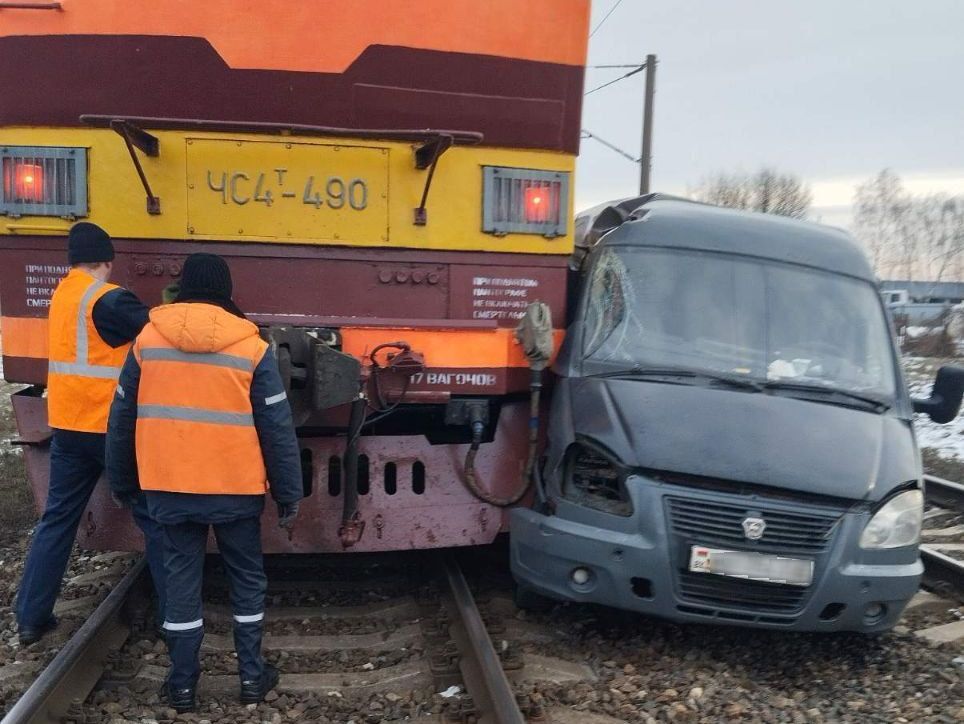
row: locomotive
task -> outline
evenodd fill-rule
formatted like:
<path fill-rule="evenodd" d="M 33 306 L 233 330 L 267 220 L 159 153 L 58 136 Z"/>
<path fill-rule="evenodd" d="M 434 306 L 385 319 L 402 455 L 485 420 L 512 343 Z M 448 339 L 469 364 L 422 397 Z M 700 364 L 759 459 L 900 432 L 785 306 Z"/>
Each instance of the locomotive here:
<path fill-rule="evenodd" d="M 0 139 L 0 300 L 5 378 L 27 386 L 12 398 L 35 499 L 45 499 L 49 434 L 45 405 L 47 304 L 65 268 L 65 235 L 73 221 L 86 218 L 109 230 L 117 251 L 113 279 L 150 304 L 160 303 L 162 289 L 177 281 L 185 256 L 201 250 L 225 256 L 235 278 L 235 300 L 275 349 L 298 427 L 306 494 L 298 531 L 291 539 L 266 522 L 266 552 L 372 551 L 486 544 L 507 528 L 507 504 L 526 496 L 534 372 L 514 330 L 536 301 L 543 362 L 563 336 L 547 319 L 565 320 L 567 261 L 573 248 L 572 178 L 578 146 L 589 13 L 589 0 L 362 2 L 334 4 L 173 0 L 131 9 L 123 0 L 64 0 L 0 8 Z M 99 485 L 81 524 L 79 544 L 94 549 L 134 549 L 139 537 Z"/>

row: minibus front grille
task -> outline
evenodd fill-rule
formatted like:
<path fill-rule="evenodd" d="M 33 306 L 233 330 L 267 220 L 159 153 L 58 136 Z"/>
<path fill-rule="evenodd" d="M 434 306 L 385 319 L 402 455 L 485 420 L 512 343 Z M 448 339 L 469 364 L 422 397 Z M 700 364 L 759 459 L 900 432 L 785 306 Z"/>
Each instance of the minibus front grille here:
<path fill-rule="evenodd" d="M 667 497 L 670 522 L 674 533 L 691 544 L 735 546 L 745 550 L 795 552 L 813 555 L 821 553 L 828 548 L 837 524 L 843 516 L 843 510 L 792 511 L 770 505 L 756 497 L 745 504 L 722 502 L 693 498 Z M 762 537 L 755 540 L 748 539 L 743 523 L 749 518 L 763 519 L 765 525 Z"/>
<path fill-rule="evenodd" d="M 801 610 L 808 595 L 808 589 L 801 587 L 746 580 L 704 573 L 680 572 L 678 580 L 680 598 L 688 601 L 697 602 L 716 607 L 720 606 L 776 613 L 791 613 Z"/>

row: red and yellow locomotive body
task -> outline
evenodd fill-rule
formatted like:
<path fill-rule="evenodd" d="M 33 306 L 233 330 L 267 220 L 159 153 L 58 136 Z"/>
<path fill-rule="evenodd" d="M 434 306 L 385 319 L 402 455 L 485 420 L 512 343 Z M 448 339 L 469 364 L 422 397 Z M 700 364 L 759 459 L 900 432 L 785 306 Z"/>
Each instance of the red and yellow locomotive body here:
<path fill-rule="evenodd" d="M 471 428 L 454 413 L 464 401 L 486 403 L 485 442 L 477 459 L 479 479 L 497 497 L 515 489 L 527 454 L 529 368 L 512 330 L 531 301 L 546 302 L 558 326 L 564 324 L 567 261 L 572 249 L 572 176 L 578 144 L 589 0 L 418 0 L 370 0 L 342 4 L 171 0 L 162 4 L 99 0 L 65 0 L 26 9 L 0 8 L 0 295 L 4 377 L 28 386 L 13 399 L 36 499 L 45 498 L 49 430 L 46 425 L 47 304 L 65 268 L 65 235 L 74 219 L 91 219 L 111 232 L 118 252 L 113 280 L 155 304 L 189 253 L 204 250 L 226 256 L 235 278 L 235 299 L 277 351 L 298 423 L 305 474 L 304 522 L 291 540 L 269 524 L 265 550 L 297 552 L 340 550 L 344 495 L 349 484 L 358 492 L 358 535 L 351 550 L 382 550 L 484 544 L 506 527 L 504 510 L 474 497 L 460 480 Z M 80 542 L 95 549 L 135 547 L 139 537 L 99 486 L 81 526 Z M 350 404 L 336 394 L 346 359 L 359 362 L 369 402 L 353 475 L 344 466 Z"/>

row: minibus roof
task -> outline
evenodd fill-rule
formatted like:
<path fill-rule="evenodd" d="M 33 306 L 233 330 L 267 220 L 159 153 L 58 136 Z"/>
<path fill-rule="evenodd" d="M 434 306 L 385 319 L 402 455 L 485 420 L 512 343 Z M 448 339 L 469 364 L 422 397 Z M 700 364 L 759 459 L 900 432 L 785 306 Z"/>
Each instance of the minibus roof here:
<path fill-rule="evenodd" d="M 851 235 L 841 229 L 775 215 L 729 209 L 657 194 L 641 197 L 594 208 L 584 223 L 596 229 L 598 243 L 608 246 L 630 246 L 687 249 L 748 256 L 788 263 L 799 264 L 876 282 L 875 276 L 864 252 Z"/>

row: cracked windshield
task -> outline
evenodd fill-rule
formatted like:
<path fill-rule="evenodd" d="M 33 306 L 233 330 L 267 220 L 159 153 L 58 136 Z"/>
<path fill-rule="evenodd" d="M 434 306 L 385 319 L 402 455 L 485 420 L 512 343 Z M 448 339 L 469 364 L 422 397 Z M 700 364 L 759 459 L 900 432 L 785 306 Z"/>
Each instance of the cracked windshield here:
<path fill-rule="evenodd" d="M 894 395 L 894 364 L 878 294 L 869 284 L 841 276 L 792 266 L 750 261 L 723 255 L 651 249 L 604 250 L 594 265 L 586 317 L 586 359 L 615 369 L 656 368 L 725 373 L 762 382 L 791 382 L 889 397 Z"/>

